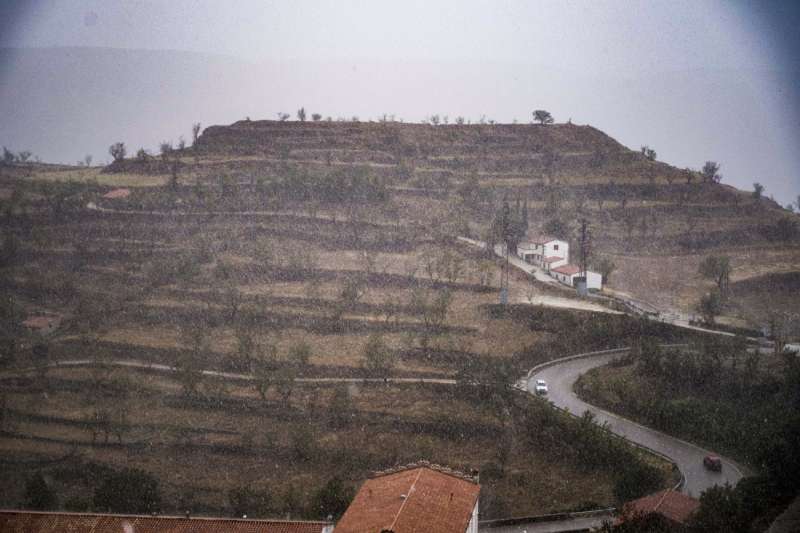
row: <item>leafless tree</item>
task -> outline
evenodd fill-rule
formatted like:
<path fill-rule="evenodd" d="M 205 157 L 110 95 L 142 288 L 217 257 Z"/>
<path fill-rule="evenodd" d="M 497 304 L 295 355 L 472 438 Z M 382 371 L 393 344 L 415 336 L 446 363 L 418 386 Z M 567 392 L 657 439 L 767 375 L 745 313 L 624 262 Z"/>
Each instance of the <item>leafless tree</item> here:
<path fill-rule="evenodd" d="M 201 124 L 198 122 L 192 125 L 192 146 L 196 145 L 197 141 L 198 140 L 201 128 Z"/>

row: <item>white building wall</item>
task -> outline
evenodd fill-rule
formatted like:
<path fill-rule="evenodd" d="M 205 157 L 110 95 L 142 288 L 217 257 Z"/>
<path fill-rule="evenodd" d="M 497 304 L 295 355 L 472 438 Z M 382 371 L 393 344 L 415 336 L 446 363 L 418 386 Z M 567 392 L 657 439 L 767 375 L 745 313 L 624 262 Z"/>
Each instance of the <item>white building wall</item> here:
<path fill-rule="evenodd" d="M 602 290 L 602 275 L 598 273 L 587 270 L 586 275 L 587 273 L 587 288 L 591 289 Z"/>
<path fill-rule="evenodd" d="M 544 258 L 549 257 L 556 256 L 564 258 L 569 258 L 569 245 L 567 242 L 559 240 L 555 240 L 544 244 L 542 254 Z"/>
<path fill-rule="evenodd" d="M 465 533 L 478 533 L 478 502 L 477 500 L 473 509 L 472 516 Z"/>
<path fill-rule="evenodd" d="M 602 290 L 602 276 L 598 273 L 587 270 L 586 274 L 587 280 L 587 289 L 591 289 Z M 568 279 L 562 280 L 567 284 L 573 287 L 577 285 L 575 279 L 582 277 L 581 272 L 573 275 L 564 277 Z"/>

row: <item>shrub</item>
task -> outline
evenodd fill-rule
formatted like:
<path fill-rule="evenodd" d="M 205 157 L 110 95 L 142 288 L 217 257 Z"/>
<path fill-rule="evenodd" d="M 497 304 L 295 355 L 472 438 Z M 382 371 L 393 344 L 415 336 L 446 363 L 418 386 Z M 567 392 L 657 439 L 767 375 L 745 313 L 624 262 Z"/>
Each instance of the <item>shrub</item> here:
<path fill-rule="evenodd" d="M 42 510 L 53 510 L 57 505 L 57 498 L 55 493 L 52 488 L 48 485 L 41 473 L 37 472 L 26 484 L 25 490 L 23 507 L 27 509 Z"/>
<path fill-rule="evenodd" d="M 127 468 L 120 471 L 107 474 L 95 490 L 93 500 L 95 509 L 100 512 L 147 514 L 160 511 L 161 502 L 161 493 L 158 480 L 150 474 L 142 470 L 134 468 Z"/>

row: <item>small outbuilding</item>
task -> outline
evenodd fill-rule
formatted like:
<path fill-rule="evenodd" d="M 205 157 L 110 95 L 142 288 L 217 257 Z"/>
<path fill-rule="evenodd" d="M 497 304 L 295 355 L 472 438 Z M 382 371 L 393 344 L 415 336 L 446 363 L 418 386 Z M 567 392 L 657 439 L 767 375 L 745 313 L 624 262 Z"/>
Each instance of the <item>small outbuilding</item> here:
<path fill-rule="evenodd" d="M 580 266 L 569 264 L 550 269 L 550 275 L 554 277 L 559 281 L 571 287 L 576 287 L 578 279 L 583 278 Z M 602 275 L 592 271 L 586 270 L 586 288 L 590 290 L 602 290 Z"/>

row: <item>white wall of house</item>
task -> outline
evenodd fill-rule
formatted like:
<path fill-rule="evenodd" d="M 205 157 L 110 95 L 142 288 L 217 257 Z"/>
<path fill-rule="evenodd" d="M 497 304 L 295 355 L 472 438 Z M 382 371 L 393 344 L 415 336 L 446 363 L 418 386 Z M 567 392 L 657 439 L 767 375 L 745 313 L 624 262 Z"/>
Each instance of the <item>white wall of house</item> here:
<path fill-rule="evenodd" d="M 602 276 L 598 273 L 587 270 L 586 274 L 587 280 L 587 289 L 602 290 Z M 576 279 L 582 277 L 581 273 L 577 273 L 572 275 L 557 274 L 557 279 L 572 287 L 576 287 Z"/>
<path fill-rule="evenodd" d="M 547 257 L 551 257 L 555 256 L 565 258 L 565 265 L 569 258 L 569 246 L 568 242 L 559 240 L 554 240 L 546 243 L 540 244 L 529 242 L 524 242 L 517 245 L 517 256 L 529 263 L 536 264 L 540 266 L 544 266 L 543 259 Z"/>
<path fill-rule="evenodd" d="M 569 255 L 569 245 L 567 242 L 559 240 L 553 240 L 543 245 L 542 254 L 543 258 L 554 256 L 556 256 L 568 259 Z"/>
<path fill-rule="evenodd" d="M 472 516 L 465 533 L 478 533 L 478 502 L 476 501 L 475 505 L 472 512 Z"/>
<path fill-rule="evenodd" d="M 591 289 L 602 290 L 602 275 L 598 273 L 587 270 L 586 275 L 587 273 L 587 288 Z"/>

